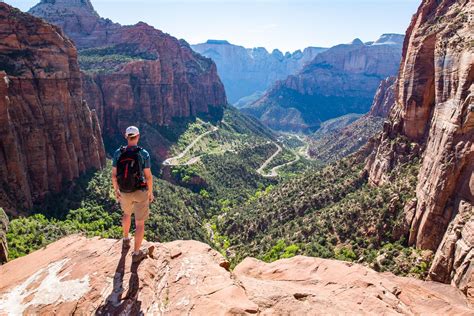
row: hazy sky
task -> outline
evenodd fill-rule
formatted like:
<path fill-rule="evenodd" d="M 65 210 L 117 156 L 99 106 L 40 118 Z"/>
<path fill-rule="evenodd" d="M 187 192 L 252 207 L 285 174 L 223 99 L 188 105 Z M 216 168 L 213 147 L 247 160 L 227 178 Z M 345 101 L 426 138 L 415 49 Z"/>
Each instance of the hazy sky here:
<path fill-rule="evenodd" d="M 404 33 L 421 0 L 246 0 L 92 0 L 92 4 L 101 16 L 123 24 L 134 24 L 139 21 L 144 21 L 178 38 L 183 38 L 191 44 L 200 43 L 210 39 L 226 39 L 232 43 L 250 47 L 262 46 L 270 50 L 277 48 L 283 51 L 292 51 L 309 46 L 320 46 L 327 47 L 341 43 L 346 43 L 357 37 L 365 41 L 375 40 L 383 33 Z M 4 0 L 8 3 L 26 11 L 40 0 Z"/>

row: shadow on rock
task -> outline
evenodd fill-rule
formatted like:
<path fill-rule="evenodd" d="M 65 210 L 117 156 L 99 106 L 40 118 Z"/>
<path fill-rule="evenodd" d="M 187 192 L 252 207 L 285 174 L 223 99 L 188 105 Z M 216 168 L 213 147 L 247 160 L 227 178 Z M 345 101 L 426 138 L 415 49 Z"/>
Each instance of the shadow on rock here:
<path fill-rule="evenodd" d="M 113 281 L 113 288 L 103 305 L 98 308 L 95 315 L 117 315 L 121 314 L 132 315 L 143 315 L 141 308 L 142 302 L 138 300 L 139 290 L 139 285 L 140 283 L 138 273 L 138 268 L 142 261 L 131 264 L 130 271 L 130 275 L 127 292 L 123 295 L 124 290 L 123 281 L 124 283 L 126 257 L 129 249 L 124 247 L 122 249 L 121 256 L 116 269 Z"/>

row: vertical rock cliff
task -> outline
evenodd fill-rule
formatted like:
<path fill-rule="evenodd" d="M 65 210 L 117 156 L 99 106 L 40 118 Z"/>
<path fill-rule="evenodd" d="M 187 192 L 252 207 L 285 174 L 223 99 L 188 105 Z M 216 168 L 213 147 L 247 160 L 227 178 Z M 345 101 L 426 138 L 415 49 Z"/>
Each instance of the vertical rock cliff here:
<path fill-rule="evenodd" d="M 423 0 L 407 31 L 396 91 L 396 102 L 390 114 L 390 121 L 384 127 L 384 132 L 373 155 L 369 159 L 367 166 L 370 181 L 376 185 L 389 181 L 389 172 L 407 155 L 413 155 L 420 151 L 421 163 L 416 190 L 416 198 L 406 206 L 406 219 L 409 224 L 409 243 L 423 249 L 430 249 L 436 252 L 429 274 L 429 279 L 445 282 L 452 282 L 469 296 L 474 297 L 474 93 L 474 49 L 472 45 L 474 38 L 474 2 L 466 0 Z"/>
<path fill-rule="evenodd" d="M 28 208 L 51 192 L 59 192 L 64 186 L 88 170 L 101 168 L 105 162 L 105 156 L 99 124 L 95 113 L 90 110 L 82 97 L 81 79 L 75 46 L 63 35 L 62 30 L 0 2 L 0 132 L 2 136 L 0 140 L 0 199 L 7 212 L 15 214 Z"/>
<path fill-rule="evenodd" d="M 227 102 L 224 88 L 218 76 L 215 64 L 209 59 L 194 52 L 189 45 L 142 22 L 132 26 L 122 26 L 107 19 L 100 18 L 89 1 L 44 0 L 29 11 L 33 14 L 39 16 L 62 28 L 77 44 L 79 50 L 81 68 L 84 72 L 83 80 L 85 97 L 89 105 L 98 112 L 106 145 L 115 146 L 120 142 L 123 131 L 129 125 L 138 125 L 144 132 L 143 145 L 149 148 L 154 160 L 162 160 L 166 155 L 171 140 L 164 136 L 177 132 L 172 129 L 184 120 L 192 119 L 198 116 L 217 120 L 222 117 L 223 107 Z"/>

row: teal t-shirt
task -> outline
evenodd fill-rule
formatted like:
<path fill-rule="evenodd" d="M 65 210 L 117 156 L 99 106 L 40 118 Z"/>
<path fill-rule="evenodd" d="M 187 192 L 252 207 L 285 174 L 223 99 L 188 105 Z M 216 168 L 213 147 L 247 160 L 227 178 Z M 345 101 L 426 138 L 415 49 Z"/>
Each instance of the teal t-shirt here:
<path fill-rule="evenodd" d="M 150 157 L 149 153 L 144 149 L 142 148 L 139 152 L 140 162 L 143 167 L 143 169 L 150 168 L 151 168 L 151 164 Z M 121 154 L 121 150 L 119 147 L 115 152 L 113 156 L 113 167 L 117 167 L 117 162 Z M 138 146 L 131 146 L 126 149 L 127 150 L 132 150 Z"/>

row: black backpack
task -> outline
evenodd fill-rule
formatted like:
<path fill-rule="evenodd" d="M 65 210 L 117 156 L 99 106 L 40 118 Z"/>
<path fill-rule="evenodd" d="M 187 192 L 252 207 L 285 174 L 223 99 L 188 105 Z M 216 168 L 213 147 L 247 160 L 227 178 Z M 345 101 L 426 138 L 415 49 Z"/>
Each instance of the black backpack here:
<path fill-rule="evenodd" d="M 117 179 L 119 187 L 121 192 L 129 193 L 142 189 L 146 188 L 146 183 L 143 176 L 143 170 L 140 159 L 140 152 L 142 148 L 138 146 L 132 150 L 127 150 L 127 147 L 123 146 L 120 149 L 121 153 L 118 159 L 117 164 Z"/>

